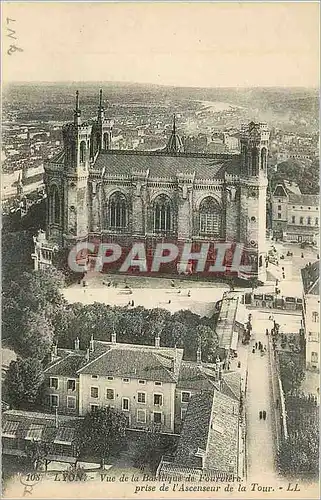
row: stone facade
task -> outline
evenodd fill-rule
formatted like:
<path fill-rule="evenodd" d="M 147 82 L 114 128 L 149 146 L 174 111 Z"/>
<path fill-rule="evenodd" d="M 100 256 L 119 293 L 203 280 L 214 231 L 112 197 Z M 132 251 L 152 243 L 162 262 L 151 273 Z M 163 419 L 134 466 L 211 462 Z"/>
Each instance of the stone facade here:
<path fill-rule="evenodd" d="M 296 188 L 294 193 L 288 183 L 277 185 L 274 191 L 272 199 L 272 222 L 273 236 L 278 239 L 293 243 L 308 243 L 316 245 L 319 239 L 319 205 L 320 201 L 318 195 L 303 194 Z"/>
<path fill-rule="evenodd" d="M 77 92 L 74 122 L 63 127 L 64 149 L 45 163 L 45 183 L 48 196 L 47 227 L 47 240 L 60 247 L 70 247 L 80 241 L 117 242 L 126 247 L 137 241 L 143 241 L 151 250 L 159 240 L 180 243 L 190 242 L 198 245 L 203 242 L 224 241 L 244 243 L 247 263 L 252 265 L 251 277 L 263 276 L 264 270 L 266 224 L 265 213 L 267 179 L 266 172 L 269 138 L 269 132 L 265 124 L 251 123 L 241 131 L 241 154 L 211 154 L 185 153 L 174 122 L 172 134 L 166 148 L 160 151 L 133 151 L 112 149 L 112 121 L 105 118 L 101 95 L 97 120 L 82 123 Z"/>

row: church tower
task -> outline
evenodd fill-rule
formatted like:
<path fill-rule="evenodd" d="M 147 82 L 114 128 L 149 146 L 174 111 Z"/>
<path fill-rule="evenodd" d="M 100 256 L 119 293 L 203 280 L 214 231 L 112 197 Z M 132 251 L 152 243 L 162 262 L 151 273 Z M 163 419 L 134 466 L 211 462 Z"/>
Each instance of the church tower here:
<path fill-rule="evenodd" d="M 269 139 L 269 132 L 267 124 L 251 122 L 248 126 L 242 129 L 241 142 L 241 161 L 240 184 L 240 228 L 239 241 L 244 244 L 244 250 L 247 255 L 247 265 L 251 265 L 252 269 L 250 277 L 259 279 L 265 282 L 266 228 L 266 194 L 268 182 L 267 179 L 267 163 Z"/>
<path fill-rule="evenodd" d="M 112 149 L 112 133 L 114 122 L 111 120 L 105 117 L 105 110 L 103 104 L 103 94 L 102 89 L 100 89 L 99 98 L 99 102 L 97 122 L 96 136 L 97 150 L 99 151 Z"/>
<path fill-rule="evenodd" d="M 77 241 L 82 241 L 87 238 L 88 230 L 88 211 L 87 207 L 88 199 L 88 181 L 90 158 L 92 124 L 81 121 L 81 112 L 79 104 L 79 93 L 77 90 L 76 95 L 76 103 L 73 123 L 67 124 L 63 129 L 64 153 L 63 197 L 63 211 L 62 215 L 63 219 L 62 223 L 63 233 L 62 235 L 64 246 L 71 246 Z"/>

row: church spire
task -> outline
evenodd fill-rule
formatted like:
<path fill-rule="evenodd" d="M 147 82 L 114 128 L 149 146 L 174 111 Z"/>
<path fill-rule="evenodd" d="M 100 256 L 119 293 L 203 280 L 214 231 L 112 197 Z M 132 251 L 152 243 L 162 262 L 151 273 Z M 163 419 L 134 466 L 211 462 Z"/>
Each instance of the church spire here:
<path fill-rule="evenodd" d="M 103 99 L 103 93 L 102 89 L 100 89 L 99 94 L 99 99 L 98 116 L 98 120 L 102 122 L 104 118 L 104 114 Z"/>
<path fill-rule="evenodd" d="M 77 89 L 76 94 L 76 105 L 74 113 L 74 120 L 75 124 L 79 125 L 80 123 L 80 119 L 81 113 L 79 105 L 79 92 Z"/>
<path fill-rule="evenodd" d="M 179 135 L 177 134 L 176 129 L 176 116 L 174 113 L 173 120 L 173 126 L 172 130 L 171 135 L 167 144 L 166 151 L 169 153 L 179 153 L 184 152 L 184 148 L 183 143 Z"/>

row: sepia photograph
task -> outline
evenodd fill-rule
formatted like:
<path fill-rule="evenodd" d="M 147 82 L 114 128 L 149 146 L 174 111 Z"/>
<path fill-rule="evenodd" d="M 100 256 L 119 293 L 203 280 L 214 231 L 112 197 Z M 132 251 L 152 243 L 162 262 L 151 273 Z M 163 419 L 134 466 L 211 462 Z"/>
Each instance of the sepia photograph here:
<path fill-rule="evenodd" d="M 62 498 L 145 499 L 204 498 L 319 499 L 320 345 L 320 183 L 319 179 L 320 145 L 320 7 L 319 2 L 210 2 L 2 1 L 1 161 L 2 244 L 1 275 L 2 382 L 1 386 L 2 474 L 3 498 Z"/>

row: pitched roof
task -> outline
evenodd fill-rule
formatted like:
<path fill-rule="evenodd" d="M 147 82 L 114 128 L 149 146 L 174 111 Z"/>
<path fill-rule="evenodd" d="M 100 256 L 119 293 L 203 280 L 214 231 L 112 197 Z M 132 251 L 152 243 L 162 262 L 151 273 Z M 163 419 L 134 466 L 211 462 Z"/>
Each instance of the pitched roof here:
<path fill-rule="evenodd" d="M 318 295 L 320 294 L 319 280 L 320 276 L 320 261 L 317 261 L 312 264 L 308 264 L 305 268 L 301 269 L 301 275 L 303 284 L 304 292 L 305 294 Z"/>
<path fill-rule="evenodd" d="M 239 301 L 237 297 L 231 297 L 223 298 L 219 315 L 215 330 L 218 336 L 219 344 L 219 348 L 228 350 L 232 348 L 234 328 L 238 306 Z"/>
<path fill-rule="evenodd" d="M 57 376 L 77 378 L 77 371 L 80 367 L 84 365 L 86 361 L 85 353 L 81 352 L 78 354 L 68 354 L 67 356 L 63 357 L 59 360 L 54 361 L 43 371 L 47 374 L 52 376 L 56 375 Z"/>
<path fill-rule="evenodd" d="M 206 452 L 209 428 L 213 403 L 213 391 L 208 391 L 194 395 L 190 400 L 183 424 L 182 430 L 177 449 L 175 455 L 174 464 L 193 468 L 196 467 L 202 468 L 202 460 L 200 456 L 197 456 L 201 451 Z"/>
<path fill-rule="evenodd" d="M 285 187 L 287 192 L 299 195 L 301 194 L 301 192 L 300 188 L 297 183 L 296 183 L 292 181 L 284 180 L 283 183 Z"/>
<path fill-rule="evenodd" d="M 289 203 L 296 204 L 294 205 L 311 206 L 319 206 L 320 202 L 320 198 L 319 195 L 301 194 L 296 194 L 290 193 L 289 196 Z"/>
<path fill-rule="evenodd" d="M 193 175 L 199 180 L 211 180 L 224 177 L 224 172 L 237 175 L 239 171 L 240 160 L 238 155 L 215 155 L 179 153 L 172 154 L 161 152 L 128 151 L 124 150 L 118 151 L 108 151 L 101 151 L 98 156 L 95 163 L 94 168 L 102 172 L 104 176 L 121 176 L 128 177 L 132 175 L 132 171 L 144 172 L 146 176 L 149 170 L 149 178 L 168 178 L 175 181 L 178 173 Z"/>
<path fill-rule="evenodd" d="M 213 408 L 209 430 L 207 446 L 207 451 L 204 460 L 204 467 L 208 469 L 215 469 L 220 471 L 237 475 L 238 465 L 238 438 L 239 416 L 239 406 L 237 402 L 231 398 L 217 391 L 214 393 Z"/>
<path fill-rule="evenodd" d="M 182 361 L 177 385 L 177 389 L 186 389 L 203 391 L 206 390 L 212 390 L 217 387 L 217 383 L 215 380 L 215 373 L 214 368 L 207 367 L 206 365 L 199 365 L 194 362 Z"/>
<path fill-rule="evenodd" d="M 216 390 L 197 394 L 191 398 L 184 421 L 180 439 L 178 445 L 174 460 L 174 464 L 178 466 L 202 468 L 206 469 L 219 471 L 224 473 L 237 475 L 238 463 L 238 436 L 239 414 L 239 403 L 234 399 Z"/>
<path fill-rule="evenodd" d="M 34 440 L 40 440 L 46 442 L 53 442 L 56 437 L 62 435 L 65 431 L 61 429 L 74 429 L 77 424 L 81 419 L 80 417 L 62 415 L 58 415 L 57 420 L 55 414 L 49 414 L 16 410 L 9 410 L 2 413 L 2 432 L 4 437 L 16 437 L 21 439 Z M 58 428 L 56 425 L 58 422 Z"/>
<path fill-rule="evenodd" d="M 232 372 L 227 371 L 222 374 L 221 392 L 226 395 L 231 397 L 237 400 L 240 400 L 241 390 L 241 377 L 239 373 L 235 371 L 230 371 Z"/>
<path fill-rule="evenodd" d="M 140 345 L 103 342 L 95 341 L 95 350 L 97 345 L 106 351 L 101 354 L 101 349 L 97 357 L 78 370 L 78 374 L 89 374 L 94 375 L 153 380 L 171 383 L 177 381 L 181 362 L 183 355 L 183 350 L 181 349 Z M 175 369 L 173 370 L 173 360 L 176 359 Z"/>

